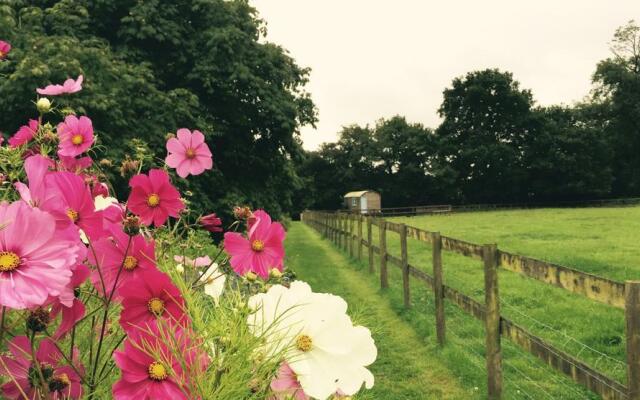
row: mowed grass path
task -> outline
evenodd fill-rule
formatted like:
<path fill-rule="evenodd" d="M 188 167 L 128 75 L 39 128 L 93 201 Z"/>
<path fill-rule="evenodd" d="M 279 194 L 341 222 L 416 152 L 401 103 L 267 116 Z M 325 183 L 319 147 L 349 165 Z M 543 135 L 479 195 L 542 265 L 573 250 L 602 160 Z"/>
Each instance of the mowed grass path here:
<path fill-rule="evenodd" d="M 474 387 L 474 382 L 467 381 L 465 386 L 446 365 L 445 355 L 440 353 L 433 342 L 425 343 L 414 329 L 399 316 L 385 297 L 380 294 L 374 277 L 368 276 L 362 271 L 363 265 L 351 261 L 310 228 L 300 223 L 293 223 L 288 231 L 286 243 L 287 253 L 287 266 L 298 273 L 298 278 L 307 282 L 318 292 L 329 292 L 343 297 L 349 304 L 349 312 L 357 323 L 368 326 L 371 330 L 379 351 L 378 359 L 371 369 L 376 379 L 375 387 L 365 393 L 357 399 L 395 400 L 448 399 L 481 399 L 479 393 Z"/>

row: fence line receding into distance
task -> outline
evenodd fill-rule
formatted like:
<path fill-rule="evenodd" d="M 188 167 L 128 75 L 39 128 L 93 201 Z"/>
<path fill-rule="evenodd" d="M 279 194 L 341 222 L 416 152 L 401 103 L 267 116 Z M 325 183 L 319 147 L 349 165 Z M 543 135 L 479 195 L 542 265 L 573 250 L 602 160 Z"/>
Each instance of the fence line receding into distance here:
<path fill-rule="evenodd" d="M 447 300 L 485 324 L 486 366 L 488 381 L 488 395 L 490 399 L 500 399 L 502 392 L 502 362 L 501 339 L 505 338 L 577 383 L 607 400 L 640 400 L 640 281 L 619 282 L 559 265 L 502 251 L 494 244 L 479 245 L 425 230 L 375 217 L 356 214 L 307 211 L 302 214 L 302 221 L 315 229 L 338 246 L 359 259 L 363 257 L 363 246 L 368 248 L 369 273 L 375 272 L 374 253 L 379 256 L 380 286 L 385 289 L 389 286 L 388 263 L 402 270 L 403 299 L 406 308 L 411 306 L 410 277 L 425 283 L 435 294 L 435 323 L 438 343 L 443 346 L 446 336 L 444 301 Z M 521 274 L 535 280 L 564 289 L 592 300 L 625 310 L 627 367 L 627 385 L 622 384 L 528 331 L 523 327 L 500 315 L 499 285 L 497 275 L 498 268 Z M 449 251 L 481 261 L 484 269 L 485 303 L 480 302 L 443 283 L 442 251 Z M 432 249 L 432 275 L 410 264 L 407 246 L 407 237 L 429 243 Z M 400 234 L 400 258 L 388 253 L 386 236 L 387 230 Z M 379 246 L 373 245 L 372 226 L 378 226 Z M 367 225 L 367 237 L 363 238 L 363 224 Z"/>

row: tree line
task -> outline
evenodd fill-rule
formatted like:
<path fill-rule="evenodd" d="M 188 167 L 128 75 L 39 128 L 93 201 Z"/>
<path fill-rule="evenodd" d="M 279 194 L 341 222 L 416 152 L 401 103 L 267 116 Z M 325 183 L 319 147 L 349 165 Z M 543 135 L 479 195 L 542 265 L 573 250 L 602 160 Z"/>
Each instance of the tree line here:
<path fill-rule="evenodd" d="M 640 196 L 640 27 L 632 21 L 617 30 L 611 43 L 612 56 L 597 64 L 589 97 L 574 105 L 536 106 L 531 90 L 523 89 L 511 73 L 493 69 L 471 72 L 455 79 L 444 91 L 439 113 L 443 122 L 434 130 L 400 116 L 379 120 L 372 126 L 350 125 L 342 129 L 336 142 L 323 144 L 318 151 L 307 152 L 298 165 L 298 172 L 306 181 L 306 190 L 299 195 L 301 208 L 334 209 L 341 206 L 343 194 L 351 190 L 370 189 L 381 191 L 384 206 L 389 207 L 444 203 L 502 203 L 570 201 L 614 197 Z"/>

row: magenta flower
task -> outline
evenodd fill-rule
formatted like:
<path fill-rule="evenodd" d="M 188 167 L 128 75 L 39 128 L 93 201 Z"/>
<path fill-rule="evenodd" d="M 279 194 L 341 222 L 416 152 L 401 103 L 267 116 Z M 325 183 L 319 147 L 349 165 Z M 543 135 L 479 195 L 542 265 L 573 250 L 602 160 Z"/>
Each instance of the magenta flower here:
<path fill-rule="evenodd" d="M 295 373 L 286 362 L 283 362 L 279 369 L 276 377 L 270 382 L 270 387 L 275 394 L 268 400 L 310 400 L 310 397 L 307 396 L 301 386 Z"/>
<path fill-rule="evenodd" d="M 179 329 L 174 332 L 167 332 L 159 328 L 156 323 L 143 330 L 135 329 L 128 333 L 128 337 L 123 350 L 115 352 L 113 356 L 116 364 L 122 371 L 121 378 L 113 387 L 113 399 L 118 400 L 158 400 L 162 399 L 181 400 L 191 399 L 189 388 L 192 381 L 205 372 L 209 362 L 209 358 L 202 350 L 202 344 L 193 339 L 193 331 Z"/>
<path fill-rule="evenodd" d="M 28 180 L 29 185 L 19 182 L 14 183 L 14 186 L 21 196 L 22 200 L 34 207 L 57 205 L 55 197 L 55 193 L 47 188 L 45 181 L 46 176 L 50 173 L 49 168 L 53 166 L 53 161 L 39 154 L 27 158 L 24 163 L 24 167 Z"/>
<path fill-rule="evenodd" d="M 284 229 L 280 223 L 272 223 L 270 216 L 263 210 L 259 210 L 254 213 L 255 221 L 251 226 L 248 233 L 248 239 L 239 233 L 233 232 L 226 232 L 224 236 L 224 247 L 226 252 L 231 256 L 230 263 L 236 273 L 240 275 L 244 275 L 251 270 L 264 279 L 268 279 L 269 272 L 273 267 L 282 270 L 282 263 L 284 256 L 284 249 L 283 242 L 286 235 Z"/>
<path fill-rule="evenodd" d="M 92 121 L 87 117 L 83 116 L 79 118 L 73 115 L 70 115 L 65 118 L 64 122 L 60 123 L 57 128 L 57 133 L 60 140 L 58 148 L 58 156 L 64 156 L 75 157 L 83 153 L 89 149 L 93 143 L 94 139 Z"/>
<path fill-rule="evenodd" d="M 103 218 L 102 211 L 96 211 L 93 198 L 90 190 L 80 176 L 70 172 L 63 171 L 49 173 L 46 179 L 46 183 L 55 194 L 55 199 L 57 202 L 57 209 L 49 211 L 64 222 L 68 221 L 84 231 L 87 236 L 92 240 L 97 240 L 104 234 L 103 225 Z"/>
<path fill-rule="evenodd" d="M 10 147 L 16 148 L 29 142 L 34 138 L 39 128 L 39 124 L 38 120 L 32 119 L 28 121 L 28 125 L 22 125 L 19 129 L 8 141 Z"/>
<path fill-rule="evenodd" d="M 167 141 L 166 146 L 169 153 L 165 161 L 168 166 L 176 169 L 177 174 L 182 178 L 186 178 L 189 174 L 194 175 L 198 175 L 207 170 L 212 168 L 212 154 L 205 142 L 204 136 L 200 131 L 194 130 L 192 134 L 188 129 L 183 128 L 177 130 L 177 138 L 172 138 Z"/>
<path fill-rule="evenodd" d="M 90 276 L 90 271 L 88 267 L 84 265 L 78 265 L 73 272 L 71 280 L 67 286 L 67 290 L 58 298 L 53 301 L 51 312 L 51 318 L 54 319 L 61 314 L 61 321 L 57 331 L 53 334 L 53 338 L 57 340 L 61 338 L 69 332 L 85 315 L 85 306 L 76 295 L 79 288 Z"/>
<path fill-rule="evenodd" d="M 140 217 L 142 223 L 149 226 L 152 222 L 156 227 L 163 225 L 169 216 L 178 217 L 180 211 L 184 209 L 184 205 L 180 198 L 180 194 L 176 188 L 171 184 L 167 173 L 160 169 L 151 169 L 148 175 L 139 174 L 132 177 L 129 184 L 132 189 L 127 203 L 130 210 Z"/>
<path fill-rule="evenodd" d="M 126 332 L 137 329 L 143 328 L 155 323 L 160 318 L 171 324 L 176 324 L 180 327 L 185 327 L 188 321 L 188 317 L 185 313 L 185 304 L 180 291 L 172 282 L 169 276 L 156 269 L 148 269 L 139 273 L 136 278 L 131 279 L 119 289 L 119 293 L 122 298 L 122 310 L 120 318 L 120 324 Z"/>
<path fill-rule="evenodd" d="M 5 59 L 8 54 L 11 50 L 11 45 L 8 43 L 4 41 L 0 40 L 0 60 Z"/>
<path fill-rule="evenodd" d="M 206 230 L 210 232 L 223 232 L 222 226 L 222 222 L 220 218 L 214 213 L 201 217 L 199 220 L 200 225 Z"/>
<path fill-rule="evenodd" d="M 69 156 L 59 156 L 61 163 L 61 170 L 73 172 L 77 174 L 88 168 L 93 164 L 93 160 L 89 156 L 81 157 L 77 158 Z"/>
<path fill-rule="evenodd" d="M 62 85 L 58 84 L 49 85 L 44 88 L 40 88 L 36 89 L 37 93 L 41 95 L 55 96 L 65 94 L 70 94 L 78 92 L 82 89 L 83 75 L 79 75 L 77 80 L 67 79 Z"/>
<path fill-rule="evenodd" d="M 156 269 L 155 258 L 155 243 L 151 241 L 147 242 L 142 235 L 129 236 L 123 232 L 120 226 L 113 225 L 110 230 L 111 236 L 102 238 L 92 244 L 93 251 L 89 251 L 89 260 L 93 267 L 91 279 L 95 288 L 106 297 L 110 296 L 114 286 L 115 290 L 114 296 L 119 297 L 119 290 L 121 286 L 132 280 L 136 279 L 141 272 L 145 270 Z"/>
<path fill-rule="evenodd" d="M 15 309 L 23 309 L 41 306 L 50 296 L 55 297 L 60 296 L 71 279 L 73 268 L 78 261 L 78 239 L 57 228 L 55 219 L 52 215 L 39 209 L 32 207 L 21 201 L 10 204 L 4 203 L 0 204 L 0 224 L 4 227 L 0 231 L 0 305 Z"/>
<path fill-rule="evenodd" d="M 0 374 L 9 378 L 7 382 L 1 387 L 3 395 L 8 399 L 23 400 L 22 391 L 30 399 L 40 398 L 38 393 L 42 394 L 42 389 L 34 385 L 33 368 L 37 362 L 51 394 L 51 398 L 55 400 L 80 399 L 83 394 L 81 379 L 77 372 L 84 373 L 84 369 L 79 361 L 78 352 L 74 347 L 72 361 L 75 369 L 67 364 L 65 359 L 53 342 L 47 338 L 41 341 L 34 360 L 32 356 L 31 341 L 25 336 L 16 336 L 7 344 L 10 355 L 2 356 L 3 364 L 0 364 Z M 2 367 L 6 364 L 6 369 Z M 39 380 L 35 382 L 39 384 Z"/>

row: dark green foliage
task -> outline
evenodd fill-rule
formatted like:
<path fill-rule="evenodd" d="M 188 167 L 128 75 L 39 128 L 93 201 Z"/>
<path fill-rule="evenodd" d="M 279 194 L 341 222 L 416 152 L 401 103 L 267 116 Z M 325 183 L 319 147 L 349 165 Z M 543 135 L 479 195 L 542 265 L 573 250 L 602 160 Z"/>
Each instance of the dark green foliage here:
<path fill-rule="evenodd" d="M 58 106 L 68 106 L 91 117 L 104 149 L 104 158 L 135 153 L 130 139 L 141 139 L 148 144 L 157 162 L 164 158 L 166 134 L 182 127 L 203 130 L 214 155 L 214 171 L 181 182 L 182 188 L 194 192 L 191 205 L 204 212 L 215 211 L 227 216 L 232 205 L 245 203 L 264 208 L 277 215 L 292 210 L 294 192 L 302 183 L 291 163 L 301 152 L 297 131 L 301 125 L 315 122 L 315 108 L 304 88 L 309 70 L 297 66 L 294 60 L 280 47 L 260 40 L 265 34 L 265 26 L 247 1 L 199 0 L 160 1 L 104 0 L 67 0 L 55 1 L 0 0 L 0 37 L 12 43 L 14 47 L 7 62 L 0 63 L 0 124 L 10 135 L 36 113 L 30 102 L 35 99 L 35 88 L 85 74 L 84 90 L 78 94 L 55 100 Z M 109 173 L 118 185 L 126 185 L 115 166 Z"/>

